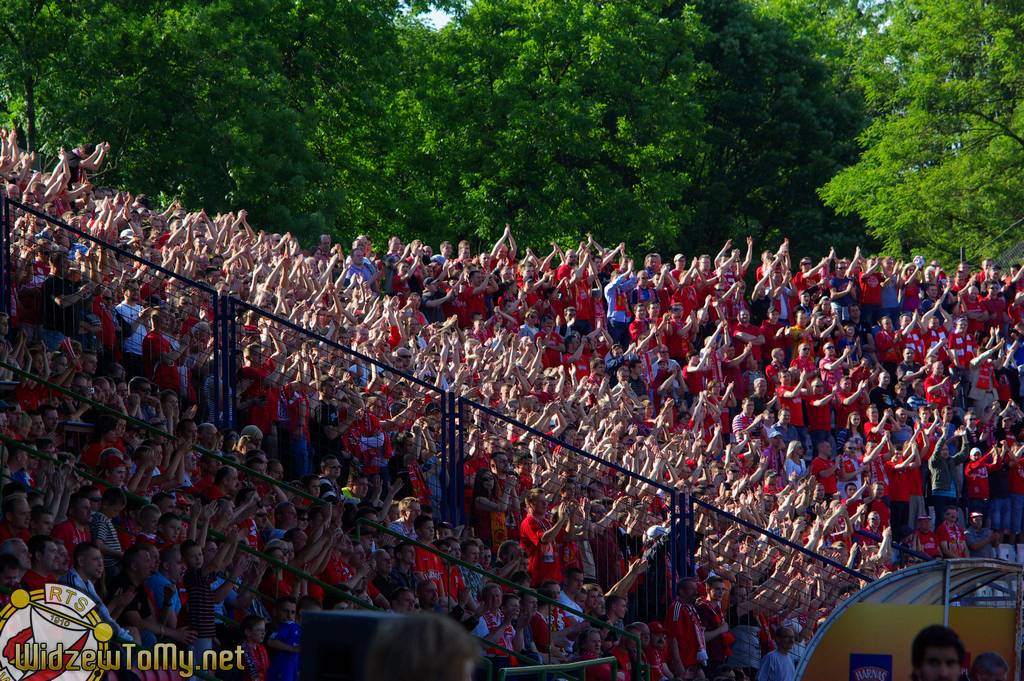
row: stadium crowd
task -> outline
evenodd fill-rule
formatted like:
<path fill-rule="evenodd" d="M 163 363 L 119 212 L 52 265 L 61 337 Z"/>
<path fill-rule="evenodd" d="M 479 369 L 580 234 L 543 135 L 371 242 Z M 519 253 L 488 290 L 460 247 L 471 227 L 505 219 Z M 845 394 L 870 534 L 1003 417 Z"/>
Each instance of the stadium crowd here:
<path fill-rule="evenodd" d="M 616 655 L 624 679 L 645 662 L 655 678 L 743 678 L 776 644 L 774 633 L 793 632 L 800 647 L 837 602 L 862 584 L 839 564 L 875 578 L 899 567 L 910 553 L 937 558 L 988 556 L 1024 562 L 1024 466 L 1020 438 L 1024 268 L 898 260 L 861 254 L 794 257 L 787 241 L 756 256 L 754 240 L 710 254 L 631 257 L 625 244 L 605 248 L 589 236 L 571 248 L 520 249 L 509 226 L 490 249 L 474 254 L 469 243 L 374 242 L 361 234 L 346 249 L 326 235 L 308 250 L 293 236 L 254 230 L 243 212 L 214 216 L 91 185 L 110 148 L 107 144 L 62 150 L 52 171 L 39 173 L 10 130 L 0 134 L 3 193 L 121 250 L 103 247 L 28 212 L 12 211 L 10 316 L 0 319 L 0 422 L 6 442 L 0 544 L 0 578 L 7 589 L 60 581 L 93 595 L 123 638 L 148 643 L 167 640 L 198 650 L 243 644 L 250 678 L 295 679 L 302 611 L 364 604 L 401 613 L 417 610 L 448 613 L 489 643 L 496 664 L 514 663 L 516 656 L 553 661 Z M 464 422 L 465 526 L 441 521 L 441 404 L 428 383 L 496 411 L 471 410 Z M 254 310 L 242 309 L 234 387 L 224 386 L 213 362 L 217 311 L 194 289 L 145 262 L 203 283 L 359 353 L 351 356 Z M 672 529 L 665 488 L 693 495 L 747 521 L 747 527 L 699 509 L 693 541 L 697 577 L 673 584 L 664 536 Z M 749 527 L 762 527 L 810 551 L 785 550 Z M 460 568 L 422 545 L 469 564 Z M 608 678 L 599 666 L 587 678 Z"/>

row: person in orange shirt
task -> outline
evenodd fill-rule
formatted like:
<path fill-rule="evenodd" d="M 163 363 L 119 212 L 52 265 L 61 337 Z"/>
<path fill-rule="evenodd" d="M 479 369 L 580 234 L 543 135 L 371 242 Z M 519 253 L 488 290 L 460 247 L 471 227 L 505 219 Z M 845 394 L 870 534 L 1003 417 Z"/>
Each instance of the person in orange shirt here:
<path fill-rule="evenodd" d="M 439 597 L 443 600 L 448 596 L 445 586 L 445 566 L 440 557 L 436 554 L 416 546 L 415 555 L 415 561 L 413 569 L 418 579 L 425 579 L 434 583 L 438 589 Z M 426 515 L 419 515 L 413 523 L 417 541 L 423 544 L 432 545 L 435 538 L 435 527 L 433 517 Z"/>

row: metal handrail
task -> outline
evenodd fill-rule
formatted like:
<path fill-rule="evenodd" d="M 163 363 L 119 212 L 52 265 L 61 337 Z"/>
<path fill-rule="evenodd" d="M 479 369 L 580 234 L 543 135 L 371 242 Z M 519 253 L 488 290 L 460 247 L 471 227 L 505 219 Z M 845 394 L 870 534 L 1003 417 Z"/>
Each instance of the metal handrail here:
<path fill-rule="evenodd" d="M 818 561 L 864 582 L 872 582 L 873 578 L 856 570 L 850 568 L 781 536 L 765 528 L 760 527 L 730 512 L 726 511 L 695 497 L 690 497 L 693 503 L 713 513 L 724 517 L 732 521 L 766 537 L 771 540 L 801 553 L 814 560 Z"/>
<path fill-rule="evenodd" d="M 232 296 L 220 296 L 229 304 L 262 316 L 284 326 L 313 340 L 338 350 L 441 395 L 442 399 L 450 393 L 439 387 L 325 337 L 314 331 L 303 327 L 274 313 Z M 458 403 L 481 411 L 551 443 L 625 475 L 630 478 L 671 494 L 673 499 L 677 498 L 678 490 L 646 477 L 561 440 L 466 397 L 458 396 Z M 27 212 L 130 259 L 211 294 L 218 295 L 213 289 L 206 285 L 137 256 L 123 248 L 97 238 L 20 202 L 0 197 L 5 206 L 5 217 L 10 218 L 9 207 L 13 206 Z M 824 556 L 783 538 L 768 530 L 757 526 L 699 499 L 693 499 L 694 503 L 714 513 L 728 518 L 754 531 L 771 538 L 810 557 L 864 581 L 872 581 L 869 577 L 836 562 Z M 9 256 L 10 244 L 5 229 L 4 246 Z M 453 435 L 458 427 L 464 426 L 453 426 Z"/>
<path fill-rule="evenodd" d="M 930 556 L 918 551 L 901 542 L 892 542 L 892 548 L 902 553 L 926 562 L 934 559 Z M 876 533 L 862 529 L 856 529 L 854 534 L 879 542 L 883 541 L 883 537 Z"/>
<path fill-rule="evenodd" d="M 678 490 L 628 469 L 619 464 L 614 463 L 550 435 L 471 399 L 460 396 L 459 401 L 471 408 L 479 410 L 495 418 L 501 419 L 517 428 L 543 439 L 552 444 L 558 446 L 625 475 L 637 481 L 656 488 L 669 494 L 677 494 Z"/>
<path fill-rule="evenodd" d="M 577 617 L 597 627 L 611 631 L 620 637 L 633 639 L 639 649 L 641 642 L 638 635 L 586 614 L 582 611 L 569 607 L 558 601 L 545 596 L 534 589 L 522 586 L 495 574 L 450 555 L 432 546 L 407 537 L 385 526 L 363 517 L 356 520 L 357 538 L 361 526 L 371 527 L 380 532 L 401 540 L 440 558 L 445 562 L 481 575 L 489 580 L 509 589 L 534 596 L 540 602 L 555 606 L 567 613 Z"/>
<path fill-rule="evenodd" d="M 119 411 L 114 408 L 96 401 L 2 360 L 0 360 L 0 368 L 7 369 L 35 382 L 81 401 L 97 409 L 116 416 L 153 434 L 162 437 L 174 439 L 174 435 L 149 423 Z M 251 477 L 273 485 L 294 495 L 305 499 L 313 503 L 324 504 L 323 500 L 310 494 L 306 491 L 282 481 L 278 481 L 258 471 L 198 445 L 194 445 L 193 449 L 241 472 Z"/>
<path fill-rule="evenodd" d="M 568 663 L 540 665 L 524 668 L 504 668 L 498 671 L 498 681 L 504 681 L 507 677 L 541 675 L 540 679 L 546 679 L 547 674 L 566 672 L 583 672 L 578 675 L 579 681 L 584 681 L 586 674 L 586 669 L 593 667 L 607 665 L 611 666 L 611 679 L 616 679 L 618 671 L 618 659 L 613 656 L 591 659 Z"/>
<path fill-rule="evenodd" d="M 111 249 L 116 253 L 148 268 L 152 269 L 211 295 L 219 295 L 213 288 L 208 285 L 166 268 L 136 255 L 122 247 L 100 239 L 66 223 L 18 201 L 10 199 L 4 199 L 7 203 L 17 208 L 68 231 L 80 237 L 88 240 L 102 247 Z"/>

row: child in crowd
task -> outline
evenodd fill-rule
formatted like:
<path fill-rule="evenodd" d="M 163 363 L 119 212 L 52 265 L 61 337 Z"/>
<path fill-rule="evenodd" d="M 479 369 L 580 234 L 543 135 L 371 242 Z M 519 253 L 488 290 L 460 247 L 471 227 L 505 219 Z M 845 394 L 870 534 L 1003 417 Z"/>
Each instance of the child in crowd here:
<path fill-rule="evenodd" d="M 266 644 L 270 652 L 270 663 L 266 681 L 296 681 L 299 677 L 299 659 L 301 635 L 301 628 L 297 620 L 297 604 L 294 598 L 286 596 L 278 599 L 275 604 L 274 625 Z"/>

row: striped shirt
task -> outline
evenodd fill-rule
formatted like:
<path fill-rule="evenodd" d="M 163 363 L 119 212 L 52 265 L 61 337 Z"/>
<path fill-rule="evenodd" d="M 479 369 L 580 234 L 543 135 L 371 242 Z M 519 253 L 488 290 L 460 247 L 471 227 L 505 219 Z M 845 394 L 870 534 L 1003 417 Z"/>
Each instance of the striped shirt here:
<path fill-rule="evenodd" d="M 122 549 L 116 530 L 110 518 L 101 512 L 97 511 L 92 514 L 90 525 L 90 530 L 93 542 L 110 550 L 120 553 Z M 108 574 L 116 574 L 120 561 L 115 557 L 104 555 L 104 563 Z"/>
<path fill-rule="evenodd" d="M 214 608 L 211 585 L 215 578 L 214 573 L 204 575 L 200 569 L 188 568 L 184 576 L 184 584 L 188 591 L 188 617 L 190 626 L 195 630 L 199 638 L 212 638 L 216 636 Z"/>

